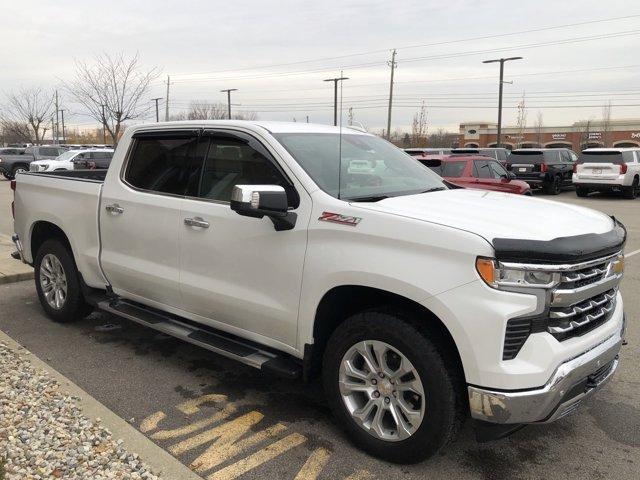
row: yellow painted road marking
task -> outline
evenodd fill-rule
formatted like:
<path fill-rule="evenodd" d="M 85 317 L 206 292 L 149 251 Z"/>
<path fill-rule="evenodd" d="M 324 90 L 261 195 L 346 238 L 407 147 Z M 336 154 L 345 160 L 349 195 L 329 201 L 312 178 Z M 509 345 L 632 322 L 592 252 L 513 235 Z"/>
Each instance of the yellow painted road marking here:
<path fill-rule="evenodd" d="M 308 440 L 302 435 L 297 433 L 293 433 L 274 443 L 269 445 L 255 453 L 208 476 L 207 480 L 232 480 L 237 478 L 249 471 L 301 444 Z"/>
<path fill-rule="evenodd" d="M 159 411 L 144 419 L 141 424 L 140 429 L 143 433 L 146 433 L 156 429 L 160 421 L 165 420 L 166 416 L 163 411 Z"/>
<path fill-rule="evenodd" d="M 301 469 L 296 476 L 294 480 L 316 480 L 328 461 L 331 455 L 331 452 L 324 448 L 319 448 L 314 450 Z"/>
<path fill-rule="evenodd" d="M 185 402 L 177 406 L 176 408 L 185 414 L 190 415 L 196 413 L 200 411 L 200 406 L 207 403 L 221 403 L 226 402 L 228 396 L 217 394 L 208 394 Z"/>
<path fill-rule="evenodd" d="M 366 480 L 373 479 L 374 477 L 371 473 L 366 470 L 359 470 L 348 477 L 344 479 L 347 480 Z"/>
<path fill-rule="evenodd" d="M 151 435 L 151 438 L 157 440 L 164 440 L 188 435 L 213 424 L 228 417 L 228 416 L 236 411 L 236 407 L 230 403 L 226 407 L 210 417 L 204 419 L 182 427 L 171 430 L 162 430 Z"/>

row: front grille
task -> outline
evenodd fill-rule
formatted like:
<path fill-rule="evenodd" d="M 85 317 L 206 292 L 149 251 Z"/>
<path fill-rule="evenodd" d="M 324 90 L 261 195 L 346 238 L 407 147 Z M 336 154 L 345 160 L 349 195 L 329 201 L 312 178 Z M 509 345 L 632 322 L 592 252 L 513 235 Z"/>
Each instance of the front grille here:
<path fill-rule="evenodd" d="M 615 309 L 618 285 L 622 276 L 612 272 L 612 264 L 617 257 L 613 256 L 601 260 L 592 261 L 586 264 L 576 265 L 575 269 L 565 267 L 558 273 L 559 283 L 546 294 L 547 301 L 543 313 L 533 317 L 521 317 L 510 319 L 507 323 L 503 351 L 503 360 L 509 360 L 516 357 L 530 335 L 534 333 L 547 332 L 561 342 L 587 333 L 606 323 L 611 317 Z"/>
<path fill-rule="evenodd" d="M 38 165 L 32 163 L 31 165 L 30 163 L 30 171 L 33 172 L 38 172 L 40 169 Z"/>

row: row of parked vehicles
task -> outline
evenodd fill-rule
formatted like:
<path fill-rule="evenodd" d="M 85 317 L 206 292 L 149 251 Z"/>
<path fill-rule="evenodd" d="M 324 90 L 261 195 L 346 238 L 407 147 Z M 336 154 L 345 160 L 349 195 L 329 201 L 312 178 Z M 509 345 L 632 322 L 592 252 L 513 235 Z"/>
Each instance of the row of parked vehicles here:
<path fill-rule="evenodd" d="M 103 169 L 108 167 L 114 152 L 113 148 L 98 146 L 51 145 L 47 146 L 31 146 L 24 148 L 9 147 L 0 149 L 0 172 L 6 179 L 13 180 L 17 174 L 29 171 L 41 172 L 46 171 L 61 171 L 79 169 Z"/>
<path fill-rule="evenodd" d="M 531 189 L 539 189 L 548 194 L 557 195 L 566 187 L 575 186 L 577 196 L 585 197 L 591 192 L 620 192 L 624 198 L 634 199 L 640 194 L 640 148 L 599 148 L 585 149 L 579 156 L 569 149 L 559 148 L 537 149 L 517 149 L 510 152 L 506 149 L 496 148 L 474 149 L 414 149 L 404 150 L 409 154 L 453 183 L 466 187 L 503 191 L 531 195 Z"/>

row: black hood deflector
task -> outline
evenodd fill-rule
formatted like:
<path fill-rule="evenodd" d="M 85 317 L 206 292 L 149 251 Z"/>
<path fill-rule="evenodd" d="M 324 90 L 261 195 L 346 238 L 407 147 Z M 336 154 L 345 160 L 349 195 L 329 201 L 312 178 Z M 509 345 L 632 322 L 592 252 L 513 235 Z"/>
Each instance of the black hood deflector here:
<path fill-rule="evenodd" d="M 533 263 L 573 263 L 591 260 L 617 253 L 624 247 L 627 233 L 625 227 L 613 217 L 614 227 L 611 231 L 600 234 L 593 233 L 568 237 L 559 237 L 548 241 L 501 238 L 494 238 L 493 243 L 496 258 L 501 261 L 507 261 Z"/>

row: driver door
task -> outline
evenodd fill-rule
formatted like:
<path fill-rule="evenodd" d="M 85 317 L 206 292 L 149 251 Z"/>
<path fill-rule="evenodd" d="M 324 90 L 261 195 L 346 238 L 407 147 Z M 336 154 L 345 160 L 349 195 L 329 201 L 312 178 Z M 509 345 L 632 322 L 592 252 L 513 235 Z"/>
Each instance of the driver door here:
<path fill-rule="evenodd" d="M 181 287 L 184 309 L 190 313 L 199 316 L 203 323 L 259 341 L 267 339 L 292 347 L 296 346 L 298 311 L 311 202 L 303 188 L 295 185 L 267 148 L 257 139 L 245 133 L 228 131 L 208 131 L 203 136 L 203 159 L 199 183 L 182 202 L 180 217 L 180 243 Z M 257 219 L 239 215 L 230 209 L 230 198 L 233 187 L 238 184 L 249 185 L 282 185 L 288 193 L 290 207 L 298 214 L 295 229 L 277 232 L 270 218 Z"/>

